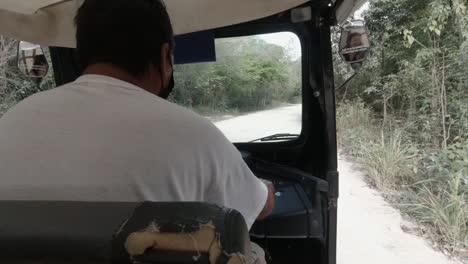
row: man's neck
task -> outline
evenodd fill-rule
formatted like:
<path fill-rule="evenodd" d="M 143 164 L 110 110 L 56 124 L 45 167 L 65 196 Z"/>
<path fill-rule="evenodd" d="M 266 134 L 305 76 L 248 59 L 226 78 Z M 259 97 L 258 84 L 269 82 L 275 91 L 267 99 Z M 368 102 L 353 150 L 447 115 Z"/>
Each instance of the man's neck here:
<path fill-rule="evenodd" d="M 154 91 L 154 87 L 145 82 L 144 78 L 140 79 L 133 76 L 126 71 L 119 68 L 112 64 L 108 63 L 99 63 L 88 66 L 84 71 L 82 75 L 91 74 L 107 76 L 127 82 L 139 87 L 149 92 L 157 94 L 159 91 Z"/>

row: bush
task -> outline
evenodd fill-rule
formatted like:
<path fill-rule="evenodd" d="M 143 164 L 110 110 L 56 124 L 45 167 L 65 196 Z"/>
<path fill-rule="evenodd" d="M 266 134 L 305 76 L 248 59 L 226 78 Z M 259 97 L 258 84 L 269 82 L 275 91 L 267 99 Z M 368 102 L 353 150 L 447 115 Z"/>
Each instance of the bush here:
<path fill-rule="evenodd" d="M 432 150 L 428 152 L 423 149 L 419 149 L 411 141 L 415 134 L 399 128 L 394 128 L 390 126 L 383 130 L 371 110 L 359 101 L 341 103 L 337 109 L 338 138 L 342 151 L 355 159 L 367 173 L 371 183 L 385 194 L 397 192 L 396 203 L 401 210 L 411 216 L 419 223 L 426 227 L 427 234 L 442 245 L 445 250 L 453 253 L 460 249 L 468 247 L 468 141 L 462 137 L 458 137 L 457 141 L 452 143 L 444 150 Z M 397 123 L 399 127 L 409 127 L 404 124 Z"/>
<path fill-rule="evenodd" d="M 353 156 L 362 156 L 366 149 L 365 144 L 369 141 L 374 141 L 378 140 L 378 131 L 374 122 L 375 121 L 370 108 L 366 107 L 363 102 L 357 101 L 359 102 L 345 102 L 339 105 L 336 113 L 337 123 L 338 143 L 342 151 Z"/>
<path fill-rule="evenodd" d="M 430 231 L 427 233 L 436 240 L 440 241 L 444 248 L 453 253 L 468 246 L 468 230 L 467 225 L 468 215 L 468 211 L 466 183 L 463 179 L 463 175 L 461 171 L 452 175 L 448 181 L 439 181 L 435 179 L 430 179 L 417 184 L 412 188 L 408 195 L 410 203 L 401 205 L 403 211 L 414 217 L 420 223 L 428 226 Z"/>
<path fill-rule="evenodd" d="M 412 144 L 403 140 L 402 131 L 390 131 L 383 133 L 375 118 L 372 114 L 371 109 L 365 106 L 363 102 L 347 102 L 340 104 L 337 110 L 337 121 L 339 145 L 345 153 L 355 158 L 366 171 L 372 184 L 381 190 L 394 189 L 400 184 L 410 182 L 414 173 L 412 172 L 416 159 L 416 149 Z"/>
<path fill-rule="evenodd" d="M 393 190 L 398 189 L 399 186 L 411 183 L 414 179 L 414 174 L 413 169 L 415 165 L 416 157 L 416 150 L 411 144 L 403 143 L 401 131 L 394 130 L 396 131 L 390 131 L 391 135 L 383 136 L 380 142 L 371 141 L 364 144 L 365 151 L 362 151 L 362 155 L 357 160 L 363 165 L 369 176 L 371 181 L 378 189 L 385 190 Z"/>
<path fill-rule="evenodd" d="M 446 150 L 430 154 L 424 159 L 423 168 L 421 172 L 421 177 L 425 177 L 427 180 L 416 184 L 413 189 L 415 202 L 407 208 L 416 218 L 419 221 L 430 226 L 441 240 L 446 243 L 452 252 L 462 247 L 468 247 L 468 229 L 467 225 L 468 217 L 468 142 L 465 140 L 461 140 L 448 146 Z"/>

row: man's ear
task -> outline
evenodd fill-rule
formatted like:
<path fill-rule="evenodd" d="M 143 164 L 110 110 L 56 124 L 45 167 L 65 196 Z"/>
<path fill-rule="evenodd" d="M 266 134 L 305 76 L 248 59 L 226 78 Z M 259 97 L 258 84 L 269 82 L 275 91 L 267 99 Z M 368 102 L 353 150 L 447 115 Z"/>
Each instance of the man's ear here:
<path fill-rule="evenodd" d="M 161 55 L 160 53 L 161 58 L 161 62 L 160 69 L 166 74 L 170 73 L 172 71 L 172 67 L 173 63 L 172 64 L 171 48 L 169 44 L 170 43 L 164 43 L 161 48 Z"/>

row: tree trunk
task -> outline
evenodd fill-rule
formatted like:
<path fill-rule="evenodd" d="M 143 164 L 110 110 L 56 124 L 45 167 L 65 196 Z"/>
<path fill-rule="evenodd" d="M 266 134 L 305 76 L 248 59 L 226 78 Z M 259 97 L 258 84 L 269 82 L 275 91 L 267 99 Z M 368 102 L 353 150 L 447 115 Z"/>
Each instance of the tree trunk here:
<path fill-rule="evenodd" d="M 447 99 L 445 81 L 445 54 L 443 54 L 442 57 L 441 77 L 440 84 L 440 109 L 441 121 L 443 136 L 442 145 L 442 149 L 447 149 L 448 133 L 446 124 L 447 106 Z"/>
<path fill-rule="evenodd" d="M 432 94 L 431 97 L 431 114 L 430 112 L 432 127 L 432 146 L 435 150 L 440 148 L 440 143 L 439 139 L 440 133 L 440 122 L 438 122 L 439 112 L 440 88 L 438 83 L 439 79 L 438 74 L 438 67 L 436 45 L 437 45 L 435 37 L 431 36 L 432 44 L 432 54 L 431 77 Z"/>

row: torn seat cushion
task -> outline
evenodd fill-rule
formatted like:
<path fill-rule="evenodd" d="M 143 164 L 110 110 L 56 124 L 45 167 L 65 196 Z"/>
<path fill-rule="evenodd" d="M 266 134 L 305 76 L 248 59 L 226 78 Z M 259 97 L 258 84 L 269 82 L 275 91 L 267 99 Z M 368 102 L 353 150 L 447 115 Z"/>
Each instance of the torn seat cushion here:
<path fill-rule="evenodd" d="M 145 203 L 136 209 L 133 215 L 128 219 L 117 233 L 114 242 L 114 259 L 125 259 L 129 258 L 143 263 L 152 263 L 151 258 L 158 256 L 162 259 L 161 254 L 166 255 L 165 263 L 169 263 L 173 260 L 178 260 L 174 263 L 209 263 L 213 264 L 230 263 L 244 263 L 250 250 L 250 242 L 247 227 L 243 218 L 239 212 L 231 209 L 226 209 L 212 205 L 192 203 Z"/>
<path fill-rule="evenodd" d="M 71 262 L 76 263 L 208 263 L 216 264 L 227 263 L 244 263 L 250 251 L 250 242 L 247 227 L 243 218 L 237 211 L 208 204 L 187 202 L 179 203 L 157 203 L 153 202 L 137 203 L 87 202 L 52 202 L 0 201 L 0 209 L 2 213 L 0 220 L 0 263 L 21 263 L 67 263 Z"/>

